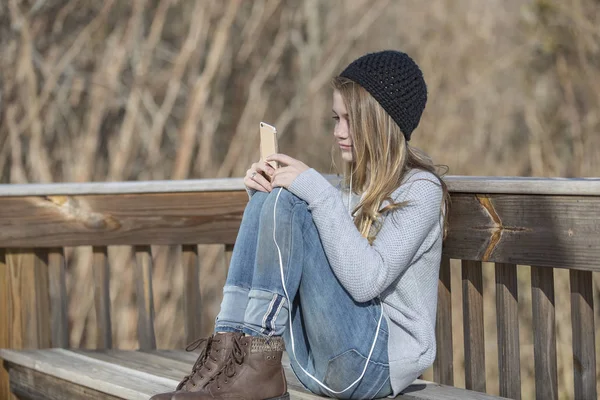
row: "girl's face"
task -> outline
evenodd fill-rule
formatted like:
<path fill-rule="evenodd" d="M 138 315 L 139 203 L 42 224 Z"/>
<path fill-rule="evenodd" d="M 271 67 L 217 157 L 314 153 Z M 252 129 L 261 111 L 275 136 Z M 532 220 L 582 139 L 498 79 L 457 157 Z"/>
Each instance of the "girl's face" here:
<path fill-rule="evenodd" d="M 353 162 L 353 145 L 352 138 L 349 126 L 349 122 L 347 110 L 339 90 L 333 90 L 333 117 L 335 121 L 334 135 L 340 148 L 343 160 L 349 162 Z"/>

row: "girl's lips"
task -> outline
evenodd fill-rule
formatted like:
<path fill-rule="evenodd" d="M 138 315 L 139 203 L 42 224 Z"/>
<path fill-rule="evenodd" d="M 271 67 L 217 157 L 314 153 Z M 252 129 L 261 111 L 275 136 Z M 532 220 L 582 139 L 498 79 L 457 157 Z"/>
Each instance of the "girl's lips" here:
<path fill-rule="evenodd" d="M 339 147 L 343 150 L 350 150 L 352 146 L 348 145 L 339 144 Z"/>

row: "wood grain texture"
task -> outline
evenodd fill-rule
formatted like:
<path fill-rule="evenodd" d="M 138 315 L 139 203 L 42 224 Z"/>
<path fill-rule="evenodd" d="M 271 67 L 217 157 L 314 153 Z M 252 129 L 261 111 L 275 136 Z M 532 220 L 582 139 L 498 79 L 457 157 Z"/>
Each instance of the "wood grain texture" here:
<path fill-rule="evenodd" d="M 244 191 L 243 178 L 218 178 L 211 179 L 165 180 L 110 182 L 58 183 L 42 184 L 0 184 L 0 197 L 21 196 L 75 195 L 110 194 L 126 194 L 195 192 L 216 191 Z M 471 176 L 450 175 L 443 177 L 450 191 L 460 193 L 473 193 L 492 194 L 497 193 L 520 194 L 599 196 L 600 192 L 600 178 L 549 178 L 525 177 Z M 322 174 L 326 179 L 335 185 L 339 182 L 340 178 L 332 174 Z"/>
<path fill-rule="evenodd" d="M 11 348 L 11 332 L 12 314 L 10 276 L 10 272 L 5 260 L 5 250 L 0 248 L 0 348 Z M 1 362 L 0 365 L 0 399 L 8 399 L 10 395 L 9 378 L 8 372 L 4 368 Z"/>
<path fill-rule="evenodd" d="M 485 362 L 485 349 L 483 315 L 483 290 L 481 262 L 464 260 L 462 262 L 462 274 L 464 333 L 465 359 L 465 388 L 481 392 L 486 392 Z"/>
<path fill-rule="evenodd" d="M 135 246 L 136 267 L 135 268 L 136 289 L 138 316 L 138 332 L 139 348 L 145 350 L 156 348 L 156 342 L 154 324 L 154 307 L 153 296 L 152 273 L 153 266 L 151 248 L 150 246 Z"/>
<path fill-rule="evenodd" d="M 228 271 L 230 265 L 233 253 L 234 245 L 232 244 L 226 244 L 224 247 L 224 252 L 226 268 Z"/>
<path fill-rule="evenodd" d="M 597 399 L 596 358 L 593 297 L 593 280 L 592 273 L 588 271 L 584 271 L 570 270 L 571 309 L 572 331 L 573 355 L 574 393 L 576 399 Z"/>
<path fill-rule="evenodd" d="M 558 399 L 557 370 L 556 340 L 555 327 L 555 307 L 554 284 L 553 280 L 554 276 L 553 269 L 533 266 L 531 268 L 532 303 L 534 350 L 535 380 L 536 394 L 536 399 L 553 400 Z"/>
<path fill-rule="evenodd" d="M 73 383 L 45 374 L 33 370 L 18 366 L 10 366 L 11 391 L 21 400 L 54 400 L 75 399 L 98 400 L 116 400 L 120 398 Z"/>
<path fill-rule="evenodd" d="M 108 394 L 121 399 L 142 400 L 148 400 L 152 395 L 169 391 L 178 384 L 176 380 L 150 374 L 117 366 L 113 364 L 81 355 L 65 349 L 48 349 L 39 351 L 28 350 L 17 351 L 7 350 L 0 350 L 0 358 L 7 360 L 11 364 L 20 366 L 61 379 L 72 384 Z"/>
<path fill-rule="evenodd" d="M 600 271 L 600 265 L 597 261 L 600 257 L 600 197 L 556 196 L 514 195 L 487 195 L 453 194 L 449 233 L 444 245 L 444 254 L 451 258 L 564 268 L 571 268 Z"/>
<path fill-rule="evenodd" d="M 201 334 L 201 312 L 202 308 L 199 283 L 199 272 L 200 266 L 198 254 L 198 249 L 197 245 L 184 245 L 182 248 L 182 260 L 184 276 L 184 293 L 183 295 L 184 309 L 185 339 L 188 344 L 199 338 Z"/>
<path fill-rule="evenodd" d="M 451 292 L 451 280 L 450 261 L 448 257 L 443 257 L 440 267 L 438 290 L 438 301 L 436 319 L 436 358 L 433 365 L 434 371 L 434 381 L 438 383 L 450 386 L 454 384 L 453 361 L 452 313 Z"/>
<path fill-rule="evenodd" d="M 520 358 L 519 333 L 518 305 L 517 266 L 513 264 L 507 264 L 497 263 L 495 272 L 496 274 L 496 299 L 497 321 L 498 358 L 499 378 L 499 389 L 500 395 L 514 399 L 521 399 Z"/>
<path fill-rule="evenodd" d="M 95 246 L 118 245 L 144 245 L 193 244 L 202 243 L 211 244 L 234 243 L 244 208 L 248 201 L 247 192 L 202 192 L 196 193 L 139 194 L 113 195 L 25 197 L 0 197 L 0 247 L 49 247 L 91 245 Z"/>
<path fill-rule="evenodd" d="M 118 398 L 135 400 L 142 399 L 146 400 L 153 394 L 167 392 L 177 385 L 181 375 L 192 368 L 196 355 L 182 351 L 161 351 L 143 352 L 110 350 L 106 352 L 84 350 L 72 351 L 61 349 L 48 349 L 37 351 L 20 351 L 0 350 L 0 356 L 8 360 L 11 366 L 32 370 L 64 381 L 62 386 L 75 385 L 89 391 L 99 391 Z M 438 384 L 426 381 L 417 380 L 396 399 L 425 400 L 445 400 L 450 399 L 483 400 L 501 399 L 499 397 Z M 289 393 L 292 400 L 307 400 L 322 398 L 309 393 L 300 386 L 289 366 L 288 358 L 284 356 L 283 363 L 287 378 L 290 382 Z M 39 392 L 45 390 L 41 385 L 36 383 L 33 392 Z"/>
<path fill-rule="evenodd" d="M 233 244 L 247 199 L 246 192 L 201 192 L 197 193 L 146 194 L 26 197 L 0 197 L 0 246 L 31 246 L 42 247 L 88 245 L 134 244 L 198 244 L 202 243 Z M 600 270 L 596 260 L 600 258 L 600 214 L 595 211 L 600 208 L 600 197 L 586 196 L 549 196 L 496 194 L 480 195 L 453 193 L 452 198 L 453 205 L 450 216 L 450 231 L 444 246 L 444 254 L 451 258 L 487 261 L 590 270 Z"/>
<path fill-rule="evenodd" d="M 39 250 L 23 249 L 25 250 L 7 249 L 5 256 L 8 271 L 8 291 L 10 298 L 8 312 L 10 316 L 9 326 L 10 348 L 43 348 L 51 346 L 49 281 L 48 274 L 48 261 L 47 252 Z"/>
<path fill-rule="evenodd" d="M 111 314 L 110 291 L 110 268 L 107 247 L 103 246 L 93 246 L 93 253 L 94 296 L 97 326 L 97 348 L 102 349 L 108 349 L 112 348 L 112 331 Z"/>
<path fill-rule="evenodd" d="M 68 301 L 66 289 L 66 270 L 65 257 L 63 248 L 53 248 L 48 250 L 49 293 L 50 297 L 52 347 L 59 347 L 64 348 L 69 347 L 68 316 Z"/>

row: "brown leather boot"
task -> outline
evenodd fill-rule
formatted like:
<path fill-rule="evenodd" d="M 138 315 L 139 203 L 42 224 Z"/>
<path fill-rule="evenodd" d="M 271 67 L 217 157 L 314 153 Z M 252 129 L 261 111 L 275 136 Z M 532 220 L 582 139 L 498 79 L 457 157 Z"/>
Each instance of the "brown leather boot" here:
<path fill-rule="evenodd" d="M 212 335 L 207 338 L 202 338 L 195 341 L 186 348 L 187 351 L 193 351 L 203 345 L 205 345 L 194 365 L 190 374 L 184 377 L 173 392 L 164 393 L 153 396 L 150 400 L 171 400 L 174 395 L 181 392 L 198 392 L 218 373 L 228 359 L 234 343 L 242 337 L 242 333 L 218 333 Z"/>
<path fill-rule="evenodd" d="M 281 361 L 284 345 L 281 337 L 274 337 L 270 338 L 246 336 L 234 339 L 233 346 L 226 362 L 216 376 L 209 381 L 201 391 L 194 393 L 179 392 L 173 396 L 171 400 L 222 400 L 226 399 L 247 400 L 289 400 L 285 375 Z"/>

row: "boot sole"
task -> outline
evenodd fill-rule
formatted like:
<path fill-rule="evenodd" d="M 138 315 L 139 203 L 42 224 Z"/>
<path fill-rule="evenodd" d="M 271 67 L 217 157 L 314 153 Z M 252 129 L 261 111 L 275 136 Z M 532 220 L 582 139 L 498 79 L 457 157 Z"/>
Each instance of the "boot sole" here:
<path fill-rule="evenodd" d="M 286 392 L 284 395 L 278 397 L 267 399 L 264 400 L 289 400 L 289 393 Z"/>

